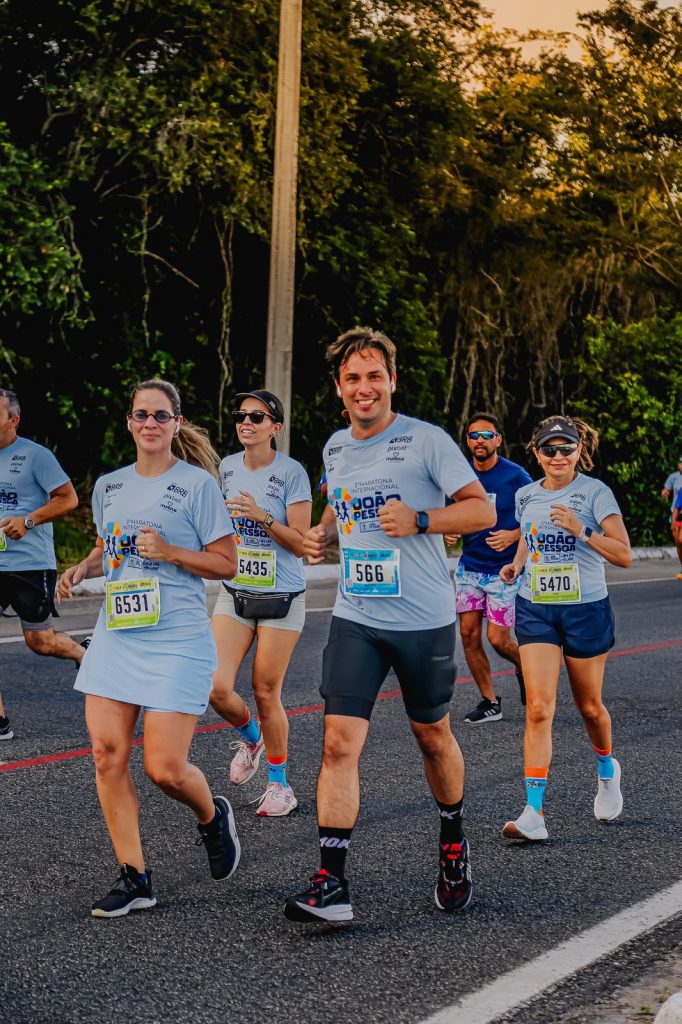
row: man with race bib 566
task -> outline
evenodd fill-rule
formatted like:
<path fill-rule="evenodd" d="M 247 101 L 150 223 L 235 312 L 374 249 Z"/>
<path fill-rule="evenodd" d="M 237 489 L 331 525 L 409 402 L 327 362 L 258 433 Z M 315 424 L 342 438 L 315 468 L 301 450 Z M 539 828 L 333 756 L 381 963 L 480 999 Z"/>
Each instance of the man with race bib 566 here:
<path fill-rule="evenodd" d="M 427 781 L 437 804 L 441 825 L 436 904 L 443 911 L 464 910 L 472 895 L 468 844 L 462 830 L 464 762 L 450 726 L 449 707 L 454 685 L 455 616 L 443 540 L 444 533 L 466 533 L 494 525 L 494 509 L 454 441 L 442 429 L 391 410 L 391 396 L 396 387 L 395 346 L 384 334 L 359 327 L 341 336 L 326 352 L 333 365 L 337 389 L 350 418 L 350 428 L 334 433 L 323 450 L 329 501 L 320 524 L 305 535 L 304 550 L 312 561 L 320 560 L 327 544 L 338 536 L 341 561 L 341 579 L 323 662 L 322 694 L 325 700 L 324 753 L 318 785 L 318 821 L 321 864 L 308 890 L 289 898 L 284 909 L 288 919 L 305 922 L 350 920 L 353 914 L 344 863 L 359 810 L 359 761 L 367 736 L 373 707 L 383 681 L 392 667 L 397 675 L 410 724 L 423 755 Z M 456 503 L 445 508 L 447 495 Z"/>

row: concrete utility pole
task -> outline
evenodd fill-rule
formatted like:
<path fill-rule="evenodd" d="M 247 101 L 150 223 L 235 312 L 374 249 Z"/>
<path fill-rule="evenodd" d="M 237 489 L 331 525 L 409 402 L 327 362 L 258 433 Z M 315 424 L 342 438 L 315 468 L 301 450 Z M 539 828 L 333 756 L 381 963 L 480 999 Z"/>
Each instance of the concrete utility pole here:
<path fill-rule="evenodd" d="M 266 363 L 266 388 L 278 395 L 284 406 L 286 425 L 286 440 L 281 449 L 289 453 L 295 271 L 297 176 L 300 88 L 302 0 L 281 0 L 273 195 Z"/>

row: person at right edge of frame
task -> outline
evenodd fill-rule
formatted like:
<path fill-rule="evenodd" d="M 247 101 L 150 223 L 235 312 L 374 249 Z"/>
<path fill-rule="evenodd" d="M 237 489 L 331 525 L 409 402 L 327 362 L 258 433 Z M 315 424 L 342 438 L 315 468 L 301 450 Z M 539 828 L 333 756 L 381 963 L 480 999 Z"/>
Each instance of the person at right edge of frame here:
<path fill-rule="evenodd" d="M 542 841 L 548 837 L 542 804 L 552 755 L 552 732 L 562 652 L 574 700 L 596 755 L 597 766 L 597 794 L 594 801 L 594 814 L 598 821 L 612 821 L 622 813 L 621 766 L 613 756 L 611 719 L 601 697 L 607 655 L 615 643 L 614 618 L 605 582 L 604 561 L 627 569 L 633 562 L 629 540 L 620 509 L 609 486 L 584 474 L 593 468 L 592 456 L 598 444 L 598 433 L 580 420 L 556 415 L 542 421 L 534 431 L 531 446 L 544 478 L 521 489 L 516 495 L 516 514 L 521 526 L 521 537 L 514 560 L 500 571 L 501 578 L 510 585 L 522 576 L 516 604 L 516 632 L 520 649 L 527 696 L 524 765 L 526 806 L 518 818 L 503 825 L 502 836 L 517 840 Z"/>
<path fill-rule="evenodd" d="M 323 452 L 328 485 L 327 505 L 320 523 L 304 536 L 304 550 L 311 562 L 321 561 L 326 545 L 339 535 L 341 578 L 323 661 L 321 693 L 325 701 L 323 756 L 316 795 L 321 863 L 308 889 L 287 899 L 284 912 L 289 920 L 303 922 L 346 921 L 354 917 L 344 863 L 359 810 L 359 765 L 375 700 L 391 667 L 397 675 L 411 729 L 422 752 L 426 779 L 437 805 L 440 824 L 439 862 L 435 898 L 439 910 L 464 911 L 472 897 L 469 846 L 462 829 L 464 759 L 451 730 L 449 708 L 454 686 L 455 614 L 443 540 L 444 533 L 467 533 L 493 526 L 496 513 L 455 442 L 441 428 L 391 410 L 391 399 L 396 387 L 396 347 L 383 333 L 366 328 L 356 328 L 339 337 L 327 350 L 327 359 L 332 363 L 337 391 L 349 415 L 350 428 L 333 433 Z M 456 503 L 445 507 L 447 495 Z"/>

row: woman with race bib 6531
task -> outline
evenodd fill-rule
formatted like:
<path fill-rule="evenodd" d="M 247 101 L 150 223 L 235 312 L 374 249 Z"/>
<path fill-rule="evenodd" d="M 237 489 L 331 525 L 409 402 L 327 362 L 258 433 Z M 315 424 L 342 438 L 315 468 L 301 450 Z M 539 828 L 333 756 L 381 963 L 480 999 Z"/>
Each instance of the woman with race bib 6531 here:
<path fill-rule="evenodd" d="M 302 465 L 277 450 L 275 439 L 283 427 L 284 413 L 280 400 L 270 392 L 260 389 L 236 395 L 240 405 L 233 412 L 237 435 L 244 450 L 223 459 L 219 469 L 226 505 L 233 519 L 238 541 L 238 570 L 232 581 L 221 589 L 212 620 L 219 660 L 210 699 L 213 709 L 232 725 L 239 736 L 229 772 L 232 784 L 243 785 L 255 776 L 263 750 L 268 761 L 268 781 L 256 813 L 267 818 L 288 815 L 298 804 L 287 778 L 288 722 L 281 698 L 284 677 L 305 621 L 305 579 L 301 558 L 304 534 L 310 528 L 312 495 L 308 477 Z M 239 666 L 255 641 L 256 645 L 251 682 L 261 724 L 255 720 L 234 686 Z"/>
<path fill-rule="evenodd" d="M 552 754 L 552 731 L 562 651 L 576 704 L 597 757 L 598 789 L 593 808 L 597 820 L 608 821 L 619 817 L 623 804 L 620 786 L 621 768 L 612 755 L 611 717 L 602 702 L 602 687 L 607 654 L 614 643 L 614 618 L 606 589 L 604 559 L 615 566 L 628 567 L 632 559 L 628 536 L 614 495 L 605 484 L 580 472 L 590 470 L 598 439 L 596 432 L 580 421 L 556 415 L 540 422 L 530 443 L 545 478 L 521 488 L 516 495 L 516 517 L 522 533 L 514 561 L 499 572 L 504 581 L 511 584 L 522 574 L 516 606 L 516 628 L 527 695 L 524 765 L 527 804 L 520 817 L 504 825 L 503 836 L 520 840 L 544 840 L 548 836 L 543 813 L 543 797 Z"/>
<path fill-rule="evenodd" d="M 213 797 L 203 774 L 187 758 L 197 720 L 206 710 L 216 659 L 202 577 L 217 580 L 232 576 L 237 565 L 232 526 L 214 475 L 217 460 L 204 432 L 183 421 L 177 390 L 165 380 L 147 380 L 134 389 L 127 421 L 137 449 L 137 462 L 99 478 L 91 500 L 98 541 L 88 557 L 62 574 L 58 596 L 70 598 L 73 585 L 88 577 L 106 576 L 106 599 L 75 685 L 86 694 L 86 720 L 92 741 L 98 796 L 120 867 L 120 875 L 110 893 L 94 903 L 92 915 L 100 918 L 117 917 L 156 905 L 149 872 L 145 866 L 138 825 L 139 805 L 129 766 L 135 728 L 141 708 L 144 716 L 144 768 L 149 778 L 169 796 L 191 808 L 197 819 L 200 838 L 207 850 L 211 874 L 216 881 L 227 879 L 237 867 L 240 851 L 232 810 L 225 797 Z"/>

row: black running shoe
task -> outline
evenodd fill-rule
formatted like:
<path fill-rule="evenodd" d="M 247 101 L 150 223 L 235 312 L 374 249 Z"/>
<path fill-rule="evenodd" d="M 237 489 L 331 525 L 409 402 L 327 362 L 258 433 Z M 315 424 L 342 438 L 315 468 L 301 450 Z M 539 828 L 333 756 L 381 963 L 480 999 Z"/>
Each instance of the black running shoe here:
<path fill-rule="evenodd" d="M 109 918 L 127 915 L 131 910 L 138 910 L 151 908 L 155 906 L 157 902 L 152 890 L 151 877 L 151 871 L 146 872 L 146 881 L 142 882 L 138 871 L 133 867 L 123 864 L 120 871 L 120 876 L 108 894 L 93 904 L 91 912 L 93 917 Z"/>
<path fill-rule="evenodd" d="M 516 671 L 516 675 L 519 687 L 520 697 L 520 702 L 522 706 L 526 706 L 526 692 L 524 679 L 522 671 Z"/>
<path fill-rule="evenodd" d="M 347 880 L 341 880 L 321 869 L 311 880 L 311 886 L 307 891 L 288 898 L 285 905 L 285 916 L 291 921 L 311 923 L 346 921 L 354 919 Z"/>
<path fill-rule="evenodd" d="M 464 717 L 463 721 L 467 724 L 472 724 L 477 725 L 497 721 L 502 719 L 501 700 L 498 696 L 495 701 L 491 701 L 487 698 L 483 698 L 476 707 Z"/>
<path fill-rule="evenodd" d="M 216 796 L 214 800 L 214 804 L 220 816 L 208 825 L 197 825 L 201 837 L 197 841 L 197 845 L 205 845 L 207 851 L 212 878 L 217 881 L 227 880 L 235 871 L 239 863 L 241 852 L 241 848 L 236 829 L 233 812 L 229 802 L 224 796 Z"/>
<path fill-rule="evenodd" d="M 471 876 L 469 843 L 464 837 L 461 843 L 441 844 L 439 876 L 435 892 L 435 901 L 438 908 L 446 912 L 463 911 L 470 903 L 473 891 Z"/>
<path fill-rule="evenodd" d="M 87 651 L 91 643 L 92 639 L 92 635 L 88 635 L 80 642 L 80 646 Z"/>
<path fill-rule="evenodd" d="M 0 716 L 0 741 L 5 740 L 9 740 L 13 738 L 14 734 L 8 718 Z"/>

